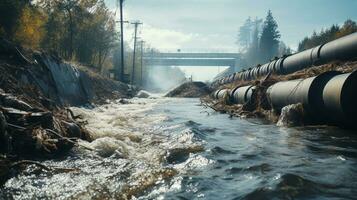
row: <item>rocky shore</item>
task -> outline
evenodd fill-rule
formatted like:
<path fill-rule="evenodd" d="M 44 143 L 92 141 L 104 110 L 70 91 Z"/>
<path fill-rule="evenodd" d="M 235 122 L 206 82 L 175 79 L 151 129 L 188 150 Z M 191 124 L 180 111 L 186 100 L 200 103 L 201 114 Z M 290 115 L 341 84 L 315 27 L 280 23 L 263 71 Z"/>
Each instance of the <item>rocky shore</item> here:
<path fill-rule="evenodd" d="M 78 139 L 91 141 L 91 135 L 83 126 L 85 122 L 78 120 L 82 116 L 75 116 L 68 106 L 94 105 L 104 103 L 108 99 L 129 98 L 135 95 L 136 90 L 126 84 L 109 79 L 96 73 L 90 68 L 66 62 L 54 54 L 43 52 L 35 52 L 15 45 L 4 39 L 0 39 L 0 155 L 0 184 L 4 183 L 8 178 L 20 171 L 24 165 L 33 165 L 47 171 L 52 171 L 56 169 L 41 164 L 40 160 L 58 157 L 66 154 L 72 147 L 78 145 Z M 71 169 L 61 169 L 65 171 Z"/>

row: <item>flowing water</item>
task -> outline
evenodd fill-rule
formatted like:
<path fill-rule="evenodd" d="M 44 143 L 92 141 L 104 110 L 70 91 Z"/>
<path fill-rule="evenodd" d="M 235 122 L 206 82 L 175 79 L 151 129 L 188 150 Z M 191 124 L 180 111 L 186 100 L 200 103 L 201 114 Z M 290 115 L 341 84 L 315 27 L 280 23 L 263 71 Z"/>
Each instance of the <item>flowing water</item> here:
<path fill-rule="evenodd" d="M 54 167 L 74 169 L 65 171 L 45 172 L 34 166 L 28 167 L 25 171 L 9 180 L 1 191 L 0 198 L 7 199 L 354 199 L 357 195 L 357 135 L 351 132 L 329 127 L 284 128 L 258 120 L 233 118 L 202 107 L 198 99 L 168 99 L 159 97 L 155 99 L 132 99 L 130 104 L 122 104 L 115 102 L 94 108 L 73 108 L 76 114 L 81 114 L 88 122 L 87 127 L 92 133 L 95 140 L 90 143 L 81 141 L 81 145 L 95 149 L 91 151 L 77 146 L 67 157 L 43 162 L 43 164 Z"/>

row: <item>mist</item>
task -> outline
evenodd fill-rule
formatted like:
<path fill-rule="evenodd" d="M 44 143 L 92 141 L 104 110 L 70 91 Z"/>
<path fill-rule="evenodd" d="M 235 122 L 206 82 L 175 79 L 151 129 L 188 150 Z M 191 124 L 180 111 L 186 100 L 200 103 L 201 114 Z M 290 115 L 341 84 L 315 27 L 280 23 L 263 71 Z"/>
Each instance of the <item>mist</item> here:
<path fill-rule="evenodd" d="M 160 93 L 164 93 L 174 88 L 183 83 L 187 80 L 186 75 L 180 68 L 176 67 L 154 66 L 150 66 L 147 70 L 147 77 L 145 81 L 144 79 L 144 84 L 143 88 L 151 92 Z"/>

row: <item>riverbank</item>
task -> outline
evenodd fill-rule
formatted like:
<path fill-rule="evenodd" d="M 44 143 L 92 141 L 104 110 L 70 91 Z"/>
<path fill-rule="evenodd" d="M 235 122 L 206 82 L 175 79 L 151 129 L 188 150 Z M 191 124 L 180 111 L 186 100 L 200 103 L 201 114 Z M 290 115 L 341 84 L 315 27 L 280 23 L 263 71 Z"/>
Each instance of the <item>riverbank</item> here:
<path fill-rule="evenodd" d="M 280 75 L 270 74 L 260 79 L 249 81 L 245 81 L 237 80 L 232 83 L 216 86 L 215 91 L 220 92 L 220 94 L 216 93 L 206 97 L 202 98 L 202 100 L 206 106 L 210 107 L 219 112 L 227 113 L 233 116 L 250 118 L 251 117 L 265 118 L 274 123 L 280 122 L 279 121 L 287 126 L 297 126 L 315 123 L 311 118 L 305 116 L 308 112 L 300 105 L 290 106 L 285 109 L 275 110 L 270 101 L 267 89 L 271 86 L 279 82 L 284 82 L 294 80 L 301 80 L 320 75 L 327 72 L 346 73 L 350 73 L 357 70 L 357 61 L 352 61 L 350 62 L 334 62 L 301 70 L 291 74 L 285 75 Z M 243 103 L 236 103 L 232 97 L 234 92 L 239 88 L 243 88 L 247 85 L 246 89 L 251 90 L 249 97 L 243 95 Z"/>
<path fill-rule="evenodd" d="M 87 141 L 93 140 L 91 134 L 84 127 L 85 122 L 80 120 L 80 116 L 75 116 L 68 106 L 78 106 L 83 105 L 90 106 L 94 104 L 102 104 L 111 99 L 129 98 L 135 95 L 136 90 L 128 85 L 109 79 L 98 74 L 88 67 L 70 63 L 63 60 L 54 54 L 32 51 L 15 45 L 4 39 L 0 39 L 0 146 L 0 184 L 4 183 L 10 175 L 19 172 L 24 165 L 34 165 L 47 171 L 54 170 L 43 165 L 39 162 L 28 160 L 35 160 L 39 161 L 64 155 L 73 147 L 78 145 L 78 138 Z"/>

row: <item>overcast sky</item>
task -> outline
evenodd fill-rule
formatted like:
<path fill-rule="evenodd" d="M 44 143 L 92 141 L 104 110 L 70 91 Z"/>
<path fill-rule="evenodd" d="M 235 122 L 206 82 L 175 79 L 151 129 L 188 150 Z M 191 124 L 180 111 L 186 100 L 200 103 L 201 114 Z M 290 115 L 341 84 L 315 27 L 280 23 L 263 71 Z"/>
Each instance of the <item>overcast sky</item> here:
<path fill-rule="evenodd" d="M 141 20 L 144 24 L 140 36 L 153 47 L 163 51 L 174 51 L 177 49 L 182 49 L 182 51 L 232 52 L 237 51 L 238 47 L 235 43 L 237 36 L 238 29 L 249 16 L 253 17 L 265 18 L 268 10 L 272 11 L 273 15 L 277 22 L 282 36 L 281 40 L 285 42 L 290 48 L 296 49 L 298 42 L 306 36 L 311 35 L 314 30 L 318 31 L 333 24 L 342 24 L 347 18 L 357 21 L 357 0 L 259 0 L 146 0 L 125 0 L 124 15 L 126 20 L 132 21 Z M 132 37 L 133 32 L 131 26 L 126 25 L 126 41 L 130 42 Z M 107 4 L 113 9 L 115 9 L 115 0 L 106 0 Z M 217 72 L 217 69 L 211 70 Z"/>

